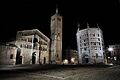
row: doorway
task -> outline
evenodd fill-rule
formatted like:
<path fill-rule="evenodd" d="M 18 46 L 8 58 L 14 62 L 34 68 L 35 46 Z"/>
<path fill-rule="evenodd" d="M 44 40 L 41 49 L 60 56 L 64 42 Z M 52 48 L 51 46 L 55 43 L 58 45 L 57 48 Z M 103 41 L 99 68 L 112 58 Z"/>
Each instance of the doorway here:
<path fill-rule="evenodd" d="M 34 51 L 32 54 L 32 64 L 35 64 L 36 62 L 36 55 Z"/>
<path fill-rule="evenodd" d="M 89 63 L 89 56 L 87 55 L 83 55 L 82 59 L 82 63 L 86 63 L 85 64 Z"/>
<path fill-rule="evenodd" d="M 85 57 L 85 63 L 88 63 L 89 62 L 87 57 L 86 59 Z"/>
<path fill-rule="evenodd" d="M 21 52 L 21 49 L 19 48 L 17 49 L 16 60 L 16 64 L 22 64 L 22 56 L 20 56 Z"/>
<path fill-rule="evenodd" d="M 46 64 L 46 58 L 44 56 L 44 64 Z"/>

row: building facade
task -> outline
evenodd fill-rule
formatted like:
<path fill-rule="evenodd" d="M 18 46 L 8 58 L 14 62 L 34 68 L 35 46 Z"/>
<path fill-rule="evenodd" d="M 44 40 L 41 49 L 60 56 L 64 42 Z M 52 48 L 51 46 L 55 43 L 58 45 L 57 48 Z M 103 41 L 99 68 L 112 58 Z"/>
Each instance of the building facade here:
<path fill-rule="evenodd" d="M 51 54 L 50 52 L 51 56 L 51 63 L 54 64 L 61 64 L 62 62 L 62 15 L 61 17 L 58 13 L 58 9 L 56 9 L 56 13 L 51 17 Z"/>
<path fill-rule="evenodd" d="M 116 44 L 118 45 L 109 45 L 108 49 L 107 47 L 106 50 L 106 55 L 107 63 L 120 64 L 120 45 Z"/>
<path fill-rule="evenodd" d="M 10 65 L 14 65 L 16 62 L 16 56 L 15 56 L 17 52 L 17 46 L 16 46 L 12 44 L 1 44 L 0 47 L 0 65 L 7 65 L 5 64 Z"/>
<path fill-rule="evenodd" d="M 103 57 L 104 49 L 103 51 L 104 47 L 104 44 L 102 31 L 98 26 L 97 24 L 97 27 L 99 28 L 89 28 L 89 24 L 87 24 L 87 28 L 85 29 L 80 30 L 78 27 L 78 29 L 76 34 L 77 40 L 77 45 L 79 57 L 79 63 L 82 64 L 91 64 L 100 63 L 104 63 L 104 55 Z M 79 25 L 77 26 L 79 27 Z"/>
<path fill-rule="evenodd" d="M 8 60 L 10 59 L 11 62 L 7 62 L 4 64 L 49 64 L 50 59 L 49 57 L 49 53 L 50 39 L 47 37 L 37 29 L 32 29 L 34 30 L 28 30 L 18 31 L 17 33 L 16 40 L 12 42 L 7 43 L 15 46 L 14 47 L 10 46 L 5 46 L 7 45 L 1 46 L 1 50 L 0 48 L 1 52 L 0 55 L 3 56 L 2 58 Z M 4 60 L 0 60 L 2 65 L 5 62 L 1 62 L 4 61 Z M 5 58 L 5 57 L 6 54 L 8 58 Z M 6 50 L 6 52 L 3 51 Z"/>
<path fill-rule="evenodd" d="M 68 49 L 66 50 L 65 50 L 63 58 L 63 64 L 78 64 L 78 51 L 76 50 Z M 67 59 L 67 63 L 66 61 Z"/>

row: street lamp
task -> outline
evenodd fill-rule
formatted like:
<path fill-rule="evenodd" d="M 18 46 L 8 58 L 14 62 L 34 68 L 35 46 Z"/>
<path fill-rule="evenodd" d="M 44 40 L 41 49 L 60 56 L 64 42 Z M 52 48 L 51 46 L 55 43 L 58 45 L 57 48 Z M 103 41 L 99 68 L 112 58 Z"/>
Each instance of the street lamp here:
<path fill-rule="evenodd" d="M 71 58 L 71 63 L 75 63 L 75 58 Z"/>
<path fill-rule="evenodd" d="M 117 59 L 115 56 L 114 58 L 115 62 Z"/>
<path fill-rule="evenodd" d="M 66 58 L 63 62 L 64 64 L 68 64 L 68 60 Z"/>
<path fill-rule="evenodd" d="M 111 47 L 107 49 L 109 50 L 108 51 L 112 52 L 113 50 L 113 48 Z"/>
<path fill-rule="evenodd" d="M 112 53 L 113 49 L 112 47 L 109 47 L 108 50 L 110 52 L 110 56 L 109 54 L 108 59 L 110 59 L 110 62 L 112 62 L 112 57 L 113 57 Z"/>

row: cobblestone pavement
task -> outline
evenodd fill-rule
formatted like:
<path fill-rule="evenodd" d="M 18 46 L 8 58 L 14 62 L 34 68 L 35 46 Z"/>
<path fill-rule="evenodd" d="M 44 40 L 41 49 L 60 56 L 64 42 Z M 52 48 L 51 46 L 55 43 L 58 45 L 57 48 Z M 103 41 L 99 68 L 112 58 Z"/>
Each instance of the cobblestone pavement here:
<path fill-rule="evenodd" d="M 16 72 L 12 73 L 11 72 L 7 73 L 0 74 L 0 80 L 120 80 L 120 66 L 116 66 L 112 67 L 101 68 L 95 67 L 80 67 L 66 68 L 68 67 L 56 69 L 42 70 L 33 72 L 21 71 Z"/>

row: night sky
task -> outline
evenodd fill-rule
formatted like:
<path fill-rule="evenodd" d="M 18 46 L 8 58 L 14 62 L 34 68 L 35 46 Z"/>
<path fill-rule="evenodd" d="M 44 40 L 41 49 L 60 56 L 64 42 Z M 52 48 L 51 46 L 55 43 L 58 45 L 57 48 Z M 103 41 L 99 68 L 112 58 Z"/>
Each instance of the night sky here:
<path fill-rule="evenodd" d="M 0 41 L 3 42 L 13 40 L 16 34 L 16 31 L 21 30 L 38 29 L 43 33 L 50 38 L 50 20 L 51 16 L 55 14 L 56 4 L 58 4 L 59 13 L 62 17 L 63 15 L 63 50 L 67 49 L 68 48 L 77 49 L 76 40 L 77 23 L 79 22 L 81 26 L 80 28 L 82 29 L 86 28 L 86 23 L 88 22 L 90 25 L 90 27 L 96 27 L 97 22 L 103 31 L 104 40 L 105 46 L 109 45 L 110 44 L 120 44 L 120 16 L 119 18 L 120 13 L 119 10 L 120 12 L 119 6 L 120 8 L 120 0 L 77 0 L 79 1 L 73 0 L 59 0 L 61 1 L 55 0 L 38 0 L 40 1 L 32 0 L 23 0 L 9 1 L 3 0 L 5 1 L 0 2 Z"/>

